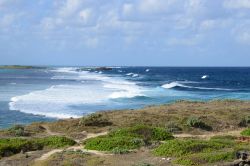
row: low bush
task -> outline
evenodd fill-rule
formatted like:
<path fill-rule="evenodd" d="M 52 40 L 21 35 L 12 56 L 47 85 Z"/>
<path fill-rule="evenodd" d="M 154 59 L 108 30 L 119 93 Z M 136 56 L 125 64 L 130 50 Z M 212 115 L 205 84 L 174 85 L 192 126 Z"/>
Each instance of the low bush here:
<path fill-rule="evenodd" d="M 181 126 L 180 128 L 178 124 L 171 122 L 170 122 L 165 125 L 165 126 L 168 132 L 175 133 L 180 133 L 182 130 Z"/>
<path fill-rule="evenodd" d="M 250 128 L 246 129 L 241 132 L 241 135 L 246 136 L 250 136 Z"/>
<path fill-rule="evenodd" d="M 134 166 L 154 166 L 154 165 L 147 163 L 140 163 L 133 165 Z"/>
<path fill-rule="evenodd" d="M 173 139 L 173 138 L 172 134 L 168 132 L 164 129 L 163 128 L 151 127 L 143 125 L 137 125 L 137 126 L 118 129 L 110 132 L 108 135 L 89 139 L 85 141 L 85 147 L 88 149 L 104 151 L 114 151 L 118 149 L 127 149 L 127 150 L 139 148 L 139 147 L 150 144 L 153 141 L 157 141 L 168 140 Z"/>
<path fill-rule="evenodd" d="M 228 151 L 230 152 L 225 152 L 207 153 L 201 153 L 189 155 L 182 157 L 181 157 L 174 161 L 175 164 L 183 165 L 187 166 L 198 165 L 210 163 L 222 162 L 235 160 L 234 159 L 235 157 L 235 153 L 232 151 Z"/>
<path fill-rule="evenodd" d="M 190 127 L 199 128 L 204 130 L 211 131 L 212 129 L 212 127 L 206 124 L 200 119 L 196 117 L 189 117 L 187 120 L 186 124 L 188 124 L 186 125 Z"/>
<path fill-rule="evenodd" d="M 109 126 L 113 124 L 113 123 L 109 121 L 105 118 L 104 118 L 102 114 L 95 113 L 93 114 L 88 115 L 90 116 L 84 117 L 82 118 L 79 123 L 80 125 L 91 126 L 102 126 L 100 127 Z"/>
<path fill-rule="evenodd" d="M 247 127 L 250 123 L 250 116 L 249 116 L 242 118 L 243 119 L 239 122 L 238 126 L 241 127 Z"/>
<path fill-rule="evenodd" d="M 112 153 L 115 154 L 126 154 L 130 152 L 128 151 L 130 150 L 121 148 L 115 147 L 117 148 L 112 149 Z"/>
<path fill-rule="evenodd" d="M 29 140 L 17 138 L 13 138 L 15 139 L 0 139 L 0 157 L 2 157 L 9 156 L 14 154 L 19 153 L 22 151 L 24 152 L 34 150 L 39 150 L 43 148 L 43 145 Z"/>
<path fill-rule="evenodd" d="M 75 143 L 76 142 L 65 137 L 51 136 L 49 137 L 42 138 L 26 139 L 17 138 L 3 139 L 5 138 L 0 139 L 0 157 L 2 157 L 9 156 L 14 154 L 19 153 L 22 151 L 24 152 L 36 150 L 40 150 L 46 147 L 51 148 L 56 148 L 61 147 L 74 145 Z"/>
<path fill-rule="evenodd" d="M 25 136 L 29 136 L 30 134 L 26 131 L 25 130 L 24 126 L 22 125 L 14 125 L 14 126 L 8 129 L 8 132 L 12 135 L 18 137 Z"/>
<path fill-rule="evenodd" d="M 179 157 L 185 155 L 203 152 L 207 152 L 221 149 L 229 146 L 230 144 L 227 142 L 220 141 L 216 140 L 205 141 L 199 140 L 170 140 L 163 144 L 154 150 L 154 154 L 158 156 L 166 156 Z"/>
<path fill-rule="evenodd" d="M 235 140 L 237 137 L 236 136 L 228 135 L 218 135 L 220 136 L 215 136 L 211 137 L 211 140 L 216 140 L 229 141 L 227 140 L 231 141 Z"/>
<path fill-rule="evenodd" d="M 105 136 L 101 136 L 99 137 L 87 139 L 85 143 L 85 148 L 87 149 L 103 151 L 112 151 L 115 149 L 135 149 L 141 147 L 143 144 L 144 146 L 144 141 L 141 139 L 136 138 L 132 137 L 115 137 Z"/>
<path fill-rule="evenodd" d="M 174 138 L 172 134 L 169 132 L 167 132 L 164 128 L 152 127 L 144 125 L 137 125 L 133 127 L 132 127 L 117 129 L 119 130 L 112 131 L 109 135 L 113 137 L 116 136 L 124 136 L 135 137 L 140 138 L 146 141 L 160 141 L 169 140 Z"/>
<path fill-rule="evenodd" d="M 53 136 L 49 136 L 49 137 L 42 138 L 38 138 L 33 141 L 39 144 L 41 144 L 46 147 L 53 148 L 58 148 L 67 146 L 71 146 L 75 144 L 76 143 L 75 141 L 70 139 L 66 137 Z"/>

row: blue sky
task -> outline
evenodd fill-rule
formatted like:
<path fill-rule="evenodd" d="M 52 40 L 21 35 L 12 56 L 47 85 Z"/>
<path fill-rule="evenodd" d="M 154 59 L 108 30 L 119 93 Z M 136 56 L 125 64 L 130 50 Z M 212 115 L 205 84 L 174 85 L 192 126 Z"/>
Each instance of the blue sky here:
<path fill-rule="evenodd" d="M 250 66 L 250 0 L 34 0 L 0 0 L 0 64 L 67 65 L 119 65 L 186 66 Z"/>

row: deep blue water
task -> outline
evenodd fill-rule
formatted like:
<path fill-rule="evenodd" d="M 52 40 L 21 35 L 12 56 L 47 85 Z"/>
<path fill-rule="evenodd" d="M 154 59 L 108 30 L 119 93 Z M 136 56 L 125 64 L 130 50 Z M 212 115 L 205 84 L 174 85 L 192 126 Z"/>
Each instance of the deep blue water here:
<path fill-rule="evenodd" d="M 122 109 L 126 108 L 131 109 L 143 107 L 149 105 L 166 103 L 181 99 L 196 100 L 227 99 L 235 99 L 250 100 L 250 68 L 233 68 L 175 67 L 115 67 L 111 70 L 103 71 L 96 70 L 93 68 L 88 68 L 81 70 L 77 67 L 49 67 L 45 69 L 27 69 L 22 70 L 0 69 L 0 128 L 7 127 L 16 124 L 25 124 L 37 121 L 51 121 L 60 118 L 78 117 L 82 115 L 101 110 Z"/>

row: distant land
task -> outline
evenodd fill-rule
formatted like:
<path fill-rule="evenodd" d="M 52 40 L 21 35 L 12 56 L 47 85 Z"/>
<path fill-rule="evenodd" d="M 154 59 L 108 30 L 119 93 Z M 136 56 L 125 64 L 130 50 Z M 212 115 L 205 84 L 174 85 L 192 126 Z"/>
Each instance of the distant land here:
<path fill-rule="evenodd" d="M 0 69 L 43 69 L 46 67 L 34 66 L 30 66 L 16 65 L 2 65 L 1 67 L 0 65 Z"/>

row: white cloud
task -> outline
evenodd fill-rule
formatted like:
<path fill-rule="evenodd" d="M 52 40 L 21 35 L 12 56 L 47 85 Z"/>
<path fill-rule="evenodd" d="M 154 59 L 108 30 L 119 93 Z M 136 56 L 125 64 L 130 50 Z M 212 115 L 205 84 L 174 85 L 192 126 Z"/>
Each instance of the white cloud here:
<path fill-rule="evenodd" d="M 167 45 L 173 46 L 174 45 L 190 46 L 193 46 L 198 44 L 203 38 L 203 36 L 199 34 L 189 37 L 178 37 L 180 38 L 174 37 L 167 39 Z"/>
<path fill-rule="evenodd" d="M 123 10 L 123 15 L 127 16 L 133 13 L 134 9 L 134 5 L 130 3 L 125 3 L 124 5 L 123 3 L 122 12 Z"/>
<path fill-rule="evenodd" d="M 8 27 L 9 26 L 13 23 L 15 19 L 15 15 L 13 14 L 8 14 L 4 15 L 1 19 L 0 17 L 0 26 L 4 27 Z"/>
<path fill-rule="evenodd" d="M 250 6 L 250 0 L 225 0 L 223 5 L 224 5 L 225 8 L 233 9 L 248 8 L 249 10 Z"/>
<path fill-rule="evenodd" d="M 85 1 L 83 0 L 66 0 L 63 5 L 58 12 L 59 16 L 64 17 L 68 17 L 75 13 L 76 12 L 78 11 L 81 6 L 81 4 Z"/>
<path fill-rule="evenodd" d="M 226 28 L 231 27 L 233 23 L 232 19 L 208 19 L 201 21 L 200 26 L 200 28 L 199 26 L 200 30 L 209 30 L 222 29 Z"/>
<path fill-rule="evenodd" d="M 232 34 L 233 36 L 239 43 L 246 44 L 250 45 L 250 22 L 248 22 L 250 21 L 246 22 L 242 24 L 239 25 L 232 30 Z"/>
<path fill-rule="evenodd" d="M 105 39 L 110 42 L 114 37 L 117 41 L 124 42 L 118 44 L 124 44 L 136 43 L 140 41 L 145 41 L 148 43 L 155 41 L 164 44 L 166 38 L 168 38 L 168 46 L 177 45 L 188 45 L 190 46 L 197 45 L 202 41 L 202 37 L 207 33 L 214 32 L 225 29 L 228 36 L 230 32 L 236 25 L 246 21 L 245 19 L 249 17 L 249 13 L 231 9 L 250 8 L 250 0 L 225 0 L 219 1 L 203 0 L 133 0 L 116 0 L 104 1 L 82 0 L 56 0 L 52 2 L 48 0 L 41 0 L 38 2 L 29 1 L 24 3 L 25 0 L 0 0 L 0 8 L 7 3 L 19 1 L 18 5 L 14 5 L 7 8 L 8 12 L 4 11 L 2 16 L 0 12 L 0 26 L 11 27 L 12 24 L 19 20 L 23 27 L 27 28 L 31 31 L 40 32 L 41 36 L 44 34 L 60 40 L 71 40 L 77 38 L 81 46 L 83 41 L 89 47 L 97 47 L 100 43 L 100 37 L 103 45 Z M 38 10 L 17 19 L 10 13 L 14 13 L 13 9 L 28 12 L 26 7 L 27 3 L 34 5 L 34 3 L 39 3 Z M 237 33 L 237 40 L 247 41 L 248 35 L 248 31 L 244 30 L 243 34 Z M 37 22 L 40 22 L 40 27 L 37 29 Z M 18 32 L 18 28 L 14 29 Z M 54 37 L 52 34 L 56 34 Z"/>
<path fill-rule="evenodd" d="M 91 9 L 83 9 L 85 10 L 81 10 L 79 13 L 80 21 L 84 23 L 85 24 L 87 24 L 90 20 L 91 22 L 91 19 L 93 15 L 93 13 Z"/>
<path fill-rule="evenodd" d="M 138 8 L 141 12 L 150 13 L 159 12 L 159 13 L 168 11 L 168 10 L 170 6 L 175 4 L 178 1 L 176 0 L 140 0 L 140 2 Z"/>

